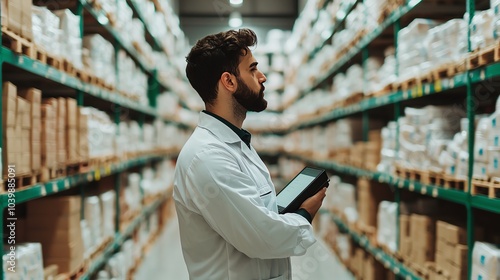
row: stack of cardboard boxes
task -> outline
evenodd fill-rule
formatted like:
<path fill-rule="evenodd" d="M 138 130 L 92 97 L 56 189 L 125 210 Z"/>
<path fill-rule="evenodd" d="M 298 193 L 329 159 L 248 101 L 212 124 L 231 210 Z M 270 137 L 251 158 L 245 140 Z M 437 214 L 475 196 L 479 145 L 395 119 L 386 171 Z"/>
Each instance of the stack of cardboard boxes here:
<path fill-rule="evenodd" d="M 31 127 L 28 139 L 29 139 L 31 156 L 30 155 L 31 162 L 30 164 L 32 172 L 38 172 L 41 168 L 41 102 L 42 94 L 40 90 L 33 88 L 27 88 L 29 89 L 18 90 L 19 96 L 26 99 L 30 104 L 30 111 L 29 116 L 31 120 Z"/>
<path fill-rule="evenodd" d="M 38 100 L 39 91 L 32 89 L 20 91 L 22 95 L 18 97 L 18 91 L 16 86 L 8 81 L 3 84 L 3 102 L 2 115 L 3 113 L 4 147 L 3 160 L 4 164 L 3 175 L 7 174 L 8 165 L 15 165 L 16 176 L 29 175 L 34 171 L 39 169 L 39 160 L 36 143 L 37 135 L 37 129 L 33 127 L 33 121 L 37 125 L 40 113 L 36 111 L 41 107 L 34 105 L 32 108 L 32 104 L 39 104 Z M 27 97 L 29 101 L 22 97 L 21 96 Z M 32 154 L 32 148 L 35 149 Z"/>
<path fill-rule="evenodd" d="M 377 225 L 377 212 L 380 202 L 387 200 L 391 200 L 394 196 L 388 187 L 376 182 L 361 178 L 358 180 L 357 187 L 357 205 L 359 218 L 358 219 L 357 225 L 361 232 L 369 234 L 371 233 L 375 233 Z"/>
<path fill-rule="evenodd" d="M 382 143 L 381 130 L 373 130 L 369 132 L 368 142 L 366 143 L 364 159 L 364 165 L 363 167 L 367 169 L 372 171 L 376 171 L 377 166 L 380 162 L 381 155 Z"/>
<path fill-rule="evenodd" d="M 376 260 L 372 255 L 366 252 L 360 248 L 356 248 L 353 256 L 350 263 L 353 274 L 358 278 L 356 279 L 367 280 L 389 279 L 387 275 L 388 274 L 386 270 L 381 263 Z"/>
<path fill-rule="evenodd" d="M 436 246 L 435 259 L 437 271 L 440 271 L 442 276 L 438 275 L 433 275 L 433 279 L 442 279 L 447 276 L 451 279 L 456 279 L 458 280 L 467 279 L 468 255 L 467 236 L 467 232 L 466 227 L 438 220 L 436 228 Z"/>
<path fill-rule="evenodd" d="M 85 114 L 84 109 L 83 107 L 79 107 L 78 110 L 78 152 L 79 160 L 82 162 L 86 162 L 89 158 L 89 143 L 88 134 L 89 136 L 88 127 L 88 119 L 89 119 L 87 114 Z"/>
<path fill-rule="evenodd" d="M 10 30 L 15 33 L 30 41 L 34 40 L 33 39 L 32 24 L 32 0 L 2 0 L 1 15 L 2 26 L 6 26 Z"/>
<path fill-rule="evenodd" d="M 84 259 L 83 255 L 84 249 L 80 224 L 81 196 L 63 196 L 46 198 L 30 201 L 27 205 L 27 219 L 26 223 L 27 229 L 26 238 L 30 241 L 42 243 L 43 261 L 46 266 L 51 265 L 57 265 L 60 273 L 72 274 L 82 266 Z"/>
<path fill-rule="evenodd" d="M 76 163 L 80 162 L 79 150 L 78 143 L 78 115 L 79 113 L 76 100 L 69 98 L 65 100 L 66 106 L 66 138 L 67 163 Z"/>
<path fill-rule="evenodd" d="M 410 215 L 400 215 L 400 242 L 399 253 L 408 265 L 415 270 L 423 273 L 427 270 L 428 264 L 434 262 L 435 253 L 436 227 L 436 223 L 434 219 L 424 215 L 412 214 Z"/>
<path fill-rule="evenodd" d="M 42 111 L 41 118 L 42 130 L 41 137 L 42 149 L 41 147 L 42 159 L 42 165 L 44 170 L 56 168 L 57 164 L 57 158 L 56 154 L 57 148 L 57 137 L 56 133 L 57 129 L 57 100 L 53 99 L 48 100 L 44 100 L 41 107 Z M 50 175 L 47 174 L 42 177 L 47 177 Z"/>

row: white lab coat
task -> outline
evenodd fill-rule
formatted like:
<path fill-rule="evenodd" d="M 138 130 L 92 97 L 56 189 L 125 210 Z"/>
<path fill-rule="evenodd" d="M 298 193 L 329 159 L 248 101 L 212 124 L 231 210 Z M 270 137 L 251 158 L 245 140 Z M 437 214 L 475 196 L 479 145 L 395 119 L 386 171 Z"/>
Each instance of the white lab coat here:
<path fill-rule="evenodd" d="M 294 213 L 280 215 L 277 210 L 276 195 L 268 170 L 253 148 L 251 149 L 226 125 L 210 115 L 202 112 L 196 129 L 181 151 L 177 163 L 175 177 L 174 197 L 179 223 L 183 253 L 191 280 L 212 280 L 265 280 L 269 279 L 290 280 L 292 276 L 289 256 L 302 255 L 316 241 L 310 223 L 303 217 Z"/>

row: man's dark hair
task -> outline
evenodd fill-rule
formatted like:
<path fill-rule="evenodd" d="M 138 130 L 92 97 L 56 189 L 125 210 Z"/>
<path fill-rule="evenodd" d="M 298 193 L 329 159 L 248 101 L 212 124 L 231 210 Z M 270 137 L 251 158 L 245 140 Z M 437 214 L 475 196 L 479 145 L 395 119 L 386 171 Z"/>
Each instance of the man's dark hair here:
<path fill-rule="evenodd" d="M 257 36 L 251 29 L 241 29 L 237 31 L 231 30 L 207 36 L 199 40 L 194 46 L 186 58 L 187 63 L 186 74 L 192 86 L 198 93 L 205 103 L 211 104 L 217 97 L 217 85 L 222 73 L 227 72 L 239 76 L 238 66 L 240 62 L 240 58 L 247 54 L 249 47 L 254 46 L 257 42 Z"/>

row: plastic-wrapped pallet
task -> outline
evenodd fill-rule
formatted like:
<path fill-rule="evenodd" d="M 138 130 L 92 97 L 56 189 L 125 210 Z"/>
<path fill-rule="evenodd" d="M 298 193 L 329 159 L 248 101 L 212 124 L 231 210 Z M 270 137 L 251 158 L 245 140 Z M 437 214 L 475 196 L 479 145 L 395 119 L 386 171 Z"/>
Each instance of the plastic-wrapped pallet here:
<path fill-rule="evenodd" d="M 100 199 L 102 211 L 102 232 L 104 238 L 113 238 L 115 231 L 115 220 L 116 194 L 114 190 L 110 190 L 100 195 Z"/>
<path fill-rule="evenodd" d="M 454 135 L 459 129 L 461 119 L 464 114 L 463 110 L 458 107 L 451 106 L 447 107 L 443 106 L 428 106 L 421 109 L 411 108 L 405 108 L 405 117 L 398 119 L 399 127 L 400 159 L 399 163 L 404 166 L 417 169 L 423 166 L 429 166 L 440 171 L 439 158 L 440 152 L 443 151 L 452 139 Z"/>
<path fill-rule="evenodd" d="M 495 39 L 494 34 L 495 36 L 495 15 L 494 10 L 490 9 L 483 11 L 476 11 L 472 20 L 471 27 L 471 34 L 470 38 L 471 44 L 471 49 L 474 50 L 480 48 L 484 48 L 493 44 Z M 468 22 L 469 17 L 467 13 L 464 16 L 465 21 Z"/>
<path fill-rule="evenodd" d="M 500 250 L 495 245 L 487 243 L 475 241 L 472 256 L 472 275 L 471 279 L 492 279 L 496 280 L 500 279 Z"/>
<path fill-rule="evenodd" d="M 386 201 L 382 201 L 379 206 L 377 220 L 377 242 L 386 246 L 392 252 L 396 252 L 397 248 L 397 238 L 396 238 L 398 230 L 397 229 L 397 203 L 393 202 Z"/>
<path fill-rule="evenodd" d="M 336 194 L 333 204 L 335 209 L 346 216 L 348 222 L 353 222 L 357 221 L 358 217 L 355 195 L 356 193 L 355 188 L 353 185 L 345 183 L 339 183 L 334 193 Z"/>
<path fill-rule="evenodd" d="M 32 5 L 32 25 L 35 43 L 43 48 L 52 55 L 59 55 L 61 52 L 61 40 L 62 32 L 59 27 L 60 25 L 60 19 L 49 10 L 46 8 Z"/>
<path fill-rule="evenodd" d="M 376 169 L 380 172 L 393 173 L 394 164 L 398 157 L 396 153 L 397 133 L 397 126 L 396 122 L 389 122 L 388 125 L 381 130 L 382 139 L 381 160 Z"/>
<path fill-rule="evenodd" d="M 42 255 L 42 248 L 40 243 L 24 243 L 16 245 L 16 250 L 13 257 L 9 255 L 10 251 L 10 246 L 5 246 L 5 253 L 3 256 L 3 275 L 2 279 L 7 280 L 41 279 L 44 279 L 44 269 Z"/>
<path fill-rule="evenodd" d="M 84 257 L 85 259 L 89 257 L 93 250 L 93 246 L 92 233 L 90 228 L 86 220 L 82 219 L 80 222 L 81 229 L 82 233 L 82 239 L 85 250 L 84 253 Z"/>
<path fill-rule="evenodd" d="M 120 50 L 118 54 L 117 69 L 118 73 L 117 82 L 117 90 L 125 92 L 134 96 L 138 99 L 140 104 L 149 105 L 148 102 L 149 102 L 147 94 L 148 84 L 148 77 L 123 50 Z"/>
<path fill-rule="evenodd" d="M 105 39 L 99 34 L 85 36 L 83 40 L 83 61 L 84 65 L 90 69 L 93 74 L 102 79 L 107 83 L 112 86 L 116 85 L 115 75 L 116 77 L 115 69 L 114 48 L 112 44 Z"/>
<path fill-rule="evenodd" d="M 406 27 L 400 30 L 397 35 L 398 43 L 398 48 L 397 57 L 399 64 L 400 82 L 412 77 L 418 76 L 418 74 L 430 69 L 431 64 L 424 65 L 422 64 L 428 61 L 427 51 L 425 39 L 430 29 L 436 26 L 437 22 L 425 19 L 415 19 Z"/>
<path fill-rule="evenodd" d="M 127 34 L 123 32 L 124 27 L 128 21 L 129 22 L 133 17 L 133 11 L 129 4 L 125 1 L 117 1 L 117 8 L 120 12 L 116 14 L 116 21 L 115 25 L 116 27 L 120 32 L 123 36 L 127 36 Z"/>
<path fill-rule="evenodd" d="M 62 32 L 61 41 L 61 53 L 62 57 L 66 59 L 72 63 L 76 68 L 81 69 L 83 68 L 82 59 L 82 41 L 81 37 L 80 26 L 81 18 L 73 13 L 68 9 L 62 10 L 54 11 L 54 14 L 58 16 L 60 20 L 60 28 Z"/>
<path fill-rule="evenodd" d="M 426 37 L 426 41 L 425 46 L 429 46 L 427 52 L 429 61 L 432 61 L 433 65 L 439 65 L 450 62 L 456 62 L 464 58 L 468 51 L 467 40 L 467 23 L 462 19 L 452 19 L 443 24 L 442 24 L 430 29 Z"/>
<path fill-rule="evenodd" d="M 85 203 L 84 208 L 85 214 L 84 216 L 88 223 L 91 233 L 92 237 L 91 241 L 93 247 L 100 245 L 103 240 L 102 227 L 102 212 L 100 200 L 98 196 L 91 196 L 86 198 L 85 199 Z"/>
<path fill-rule="evenodd" d="M 125 187 L 125 199 L 124 201 L 128 207 L 130 211 L 139 211 L 141 206 L 141 200 L 140 183 L 141 179 L 139 174 L 135 173 L 132 173 L 128 175 L 128 185 L 126 189 Z"/>
<path fill-rule="evenodd" d="M 88 126 L 89 158 L 98 157 L 103 157 L 110 156 L 115 154 L 114 147 L 114 143 L 116 135 L 116 126 L 111 120 L 109 116 L 105 113 L 94 108 L 89 107 L 81 108 L 81 113 L 87 116 Z"/>

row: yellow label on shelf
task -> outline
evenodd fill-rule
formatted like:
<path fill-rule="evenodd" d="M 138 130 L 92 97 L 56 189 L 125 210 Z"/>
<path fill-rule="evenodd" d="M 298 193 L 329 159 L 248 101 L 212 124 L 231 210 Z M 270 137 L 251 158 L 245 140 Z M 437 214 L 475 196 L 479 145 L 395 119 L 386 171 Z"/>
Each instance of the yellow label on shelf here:
<path fill-rule="evenodd" d="M 442 91 L 442 87 L 441 80 L 439 79 L 435 81 L 435 85 L 434 85 L 436 93 L 437 92 L 438 92 Z"/>
<path fill-rule="evenodd" d="M 94 177 L 95 181 L 99 181 L 101 177 L 100 174 L 100 169 L 96 169 L 94 175 Z"/>
<path fill-rule="evenodd" d="M 423 94 L 423 90 L 422 85 L 419 85 L 417 88 L 417 97 L 421 97 Z"/>
<path fill-rule="evenodd" d="M 111 166 L 112 165 L 108 164 L 104 167 L 105 172 L 104 173 L 106 176 L 111 174 Z"/>

